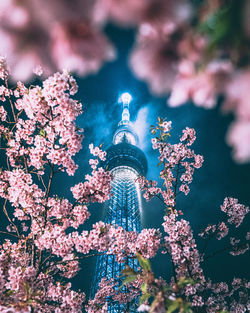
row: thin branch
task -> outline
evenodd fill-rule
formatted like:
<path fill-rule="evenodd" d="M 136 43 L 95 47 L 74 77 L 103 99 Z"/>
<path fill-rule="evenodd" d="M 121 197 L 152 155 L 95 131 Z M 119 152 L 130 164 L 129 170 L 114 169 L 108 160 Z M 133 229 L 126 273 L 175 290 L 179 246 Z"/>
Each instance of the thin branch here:
<path fill-rule="evenodd" d="M 204 258 L 203 262 L 204 262 L 208 259 L 209 259 L 217 255 L 218 254 L 219 254 L 232 249 L 234 246 L 230 245 L 228 245 L 228 246 L 222 249 L 220 249 L 207 256 L 208 257 Z M 248 244 L 247 240 L 246 242 L 236 245 L 235 246 L 235 248 L 238 248 L 246 246 L 246 244 Z"/>
<path fill-rule="evenodd" d="M 2 231 L 0 229 L 0 233 L 4 234 L 15 237 L 19 239 L 21 239 L 21 237 L 19 237 L 19 236 L 8 232 Z"/>
<path fill-rule="evenodd" d="M 11 107 L 12 112 L 15 123 L 17 120 L 15 113 L 14 106 L 14 105 L 11 99 L 11 96 L 10 95 L 8 96 Z M 9 89 L 8 84 L 8 82 L 6 78 L 5 79 L 5 84 L 7 89 Z"/>
<path fill-rule="evenodd" d="M 28 169 L 27 158 L 24 156 L 23 156 L 24 162 L 26 173 L 30 172 L 29 171 Z"/>
<path fill-rule="evenodd" d="M 10 170 L 9 158 L 7 156 L 6 161 L 8 169 L 9 172 Z"/>
<path fill-rule="evenodd" d="M 174 195 L 175 203 L 174 210 L 176 206 L 176 199 L 177 189 L 179 174 L 180 168 L 180 164 L 181 160 L 180 160 L 177 165 L 176 179 L 174 189 Z"/>
<path fill-rule="evenodd" d="M 45 190 L 46 195 L 47 193 L 47 188 L 42 177 L 42 176 L 37 174 L 39 179 L 40 179 Z"/>
<path fill-rule="evenodd" d="M 20 236 L 20 234 L 17 227 L 14 223 L 9 216 L 7 211 L 6 208 L 7 199 L 6 198 L 3 206 L 3 210 L 6 216 L 9 221 L 13 226 L 15 229 L 18 236 L 19 238 Z"/>
<path fill-rule="evenodd" d="M 48 199 L 51 188 L 52 181 L 54 172 L 53 170 L 54 166 L 51 164 L 49 164 L 51 168 L 49 179 L 47 190 L 46 194 L 45 198 L 46 196 L 46 199 Z"/>
<path fill-rule="evenodd" d="M 84 256 L 69 260 L 61 261 L 55 263 L 57 264 L 61 264 L 70 262 L 75 261 L 81 260 L 85 258 L 92 257 L 96 256 L 105 255 L 105 253 L 97 253 L 93 254 L 85 255 Z"/>

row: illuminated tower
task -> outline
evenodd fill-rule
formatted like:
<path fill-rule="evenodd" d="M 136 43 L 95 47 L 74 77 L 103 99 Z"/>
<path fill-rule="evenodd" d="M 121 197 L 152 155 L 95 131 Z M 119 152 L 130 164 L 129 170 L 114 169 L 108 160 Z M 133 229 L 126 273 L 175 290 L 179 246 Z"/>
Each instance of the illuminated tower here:
<path fill-rule="evenodd" d="M 107 155 L 106 160 L 103 166 L 113 173 L 112 189 L 112 197 L 108 202 L 106 207 L 104 221 L 110 224 L 122 226 L 126 231 L 141 231 L 141 225 L 140 212 L 141 208 L 139 187 L 136 178 L 140 175 L 146 176 L 147 168 L 147 162 L 144 153 L 136 146 L 138 143 L 138 138 L 131 125 L 130 120 L 129 105 L 132 99 L 129 93 L 123 93 L 119 100 L 123 105 L 122 119 L 119 123 L 113 137 L 113 145 L 107 151 Z M 94 282 L 92 286 L 92 296 L 97 291 L 100 280 L 104 277 L 109 279 L 118 277 L 123 269 L 125 265 L 115 262 L 115 256 L 111 255 L 102 255 L 98 256 L 95 271 Z M 118 304 L 113 304 L 108 307 L 108 312 L 137 312 L 131 307 L 125 306 Z M 135 269 L 138 265 L 136 260 L 128 259 L 126 264 Z M 123 291 L 126 292 L 125 286 Z"/>

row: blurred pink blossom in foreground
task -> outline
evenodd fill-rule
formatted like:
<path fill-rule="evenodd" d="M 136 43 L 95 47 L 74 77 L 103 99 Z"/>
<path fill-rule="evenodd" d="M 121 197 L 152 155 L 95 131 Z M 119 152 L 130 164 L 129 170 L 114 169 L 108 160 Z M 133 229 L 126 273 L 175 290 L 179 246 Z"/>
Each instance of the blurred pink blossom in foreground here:
<path fill-rule="evenodd" d="M 187 5 L 189 1 L 174 2 L 170 1 L 163 2 L 170 10 L 159 10 L 157 19 L 144 19 L 139 26 L 136 43 L 130 57 L 130 65 L 135 75 L 146 82 L 152 92 L 157 95 L 171 95 L 167 102 L 172 107 L 181 106 L 191 99 L 196 106 L 208 109 L 215 107 L 217 103 L 218 95 L 224 94 L 225 100 L 222 106 L 223 111 L 233 110 L 236 118 L 227 135 L 227 143 L 233 147 L 233 157 L 238 162 L 250 162 L 250 140 L 249 136 L 250 120 L 249 88 L 250 84 L 249 56 L 249 17 L 246 12 L 249 12 L 249 1 L 243 0 L 241 4 L 225 4 L 225 9 L 223 1 L 212 1 L 208 3 L 204 2 L 198 10 L 194 6 L 191 12 Z M 232 34 L 227 32 L 232 31 L 227 21 L 235 15 L 233 11 L 237 5 L 241 6 L 242 18 L 239 14 L 242 36 L 234 39 Z M 218 32 L 223 23 L 225 23 L 222 33 L 217 33 L 216 23 L 218 23 Z M 219 15 L 222 9 L 229 13 L 225 17 Z M 164 7 L 161 1 L 157 1 L 159 9 Z M 198 23 L 196 28 L 193 23 L 194 18 Z M 182 18 L 177 17 L 179 12 L 182 12 Z M 169 12 L 175 12 L 170 17 Z M 209 22 L 213 21 L 214 25 Z"/>
<path fill-rule="evenodd" d="M 227 136 L 227 141 L 233 148 L 233 156 L 237 162 L 250 162 L 249 140 L 250 106 L 248 102 L 250 79 L 249 68 L 250 64 L 249 45 L 250 32 L 249 19 L 250 6 L 248 0 L 237 1 L 203 1 L 197 6 L 194 1 L 182 0 L 70 0 L 36 0 L 30 1 L 0 0 L 0 55 L 7 57 L 13 79 L 27 81 L 34 75 L 33 69 L 40 65 L 45 76 L 65 68 L 82 76 L 97 72 L 104 63 L 115 59 L 115 50 L 104 33 L 103 28 L 110 21 L 124 27 L 136 27 L 136 41 L 130 55 L 129 64 L 136 77 L 146 82 L 153 94 L 164 96 L 171 95 L 167 103 L 171 106 L 179 106 L 191 99 L 195 105 L 209 109 L 216 106 L 218 95 L 224 94 L 226 99 L 222 107 L 224 111 L 231 110 L 235 113 L 235 120 Z M 238 17 L 233 15 L 238 9 L 240 13 Z M 240 19 L 235 24 L 233 18 Z"/>
<path fill-rule="evenodd" d="M 46 76 L 59 69 L 61 70 L 65 68 L 76 72 L 81 75 L 97 72 L 104 62 L 114 59 L 115 55 L 115 51 L 104 34 L 102 33 L 94 19 L 95 1 L 81 1 L 77 0 L 71 1 L 40 1 L 36 0 L 29 2 L 21 2 L 14 0 L 3 0 L 0 5 L 0 39 L 1 41 L 0 54 L 6 57 L 10 66 L 12 77 L 17 80 L 28 80 L 33 74 L 33 68 L 40 64 L 44 70 Z"/>

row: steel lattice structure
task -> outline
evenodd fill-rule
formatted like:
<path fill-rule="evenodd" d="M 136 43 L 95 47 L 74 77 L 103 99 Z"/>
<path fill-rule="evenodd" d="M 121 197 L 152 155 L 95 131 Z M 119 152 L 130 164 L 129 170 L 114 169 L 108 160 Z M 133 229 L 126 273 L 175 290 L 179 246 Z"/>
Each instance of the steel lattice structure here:
<path fill-rule="evenodd" d="M 138 139 L 130 124 L 129 117 L 129 103 L 131 99 L 127 95 L 122 99 L 123 105 L 122 121 L 119 124 L 113 138 L 113 145 L 107 151 L 107 157 L 103 166 L 111 171 L 113 175 L 112 188 L 112 197 L 108 202 L 106 207 L 104 221 L 110 224 L 121 226 L 126 230 L 140 232 L 141 230 L 141 221 L 140 217 L 141 203 L 139 187 L 136 180 L 139 175 L 145 175 L 147 170 L 147 162 L 143 152 L 136 146 Z M 125 264 L 120 264 L 115 261 L 115 256 L 111 255 L 102 255 L 97 257 L 94 279 L 91 293 L 93 297 L 98 289 L 98 285 L 103 277 L 110 279 L 116 279 L 124 268 Z M 111 303 L 108 308 L 108 313 L 137 312 L 131 303 L 125 306 L 118 303 Z M 135 259 L 128 259 L 126 264 L 134 269 L 139 265 Z M 124 286 L 123 293 L 128 292 Z"/>

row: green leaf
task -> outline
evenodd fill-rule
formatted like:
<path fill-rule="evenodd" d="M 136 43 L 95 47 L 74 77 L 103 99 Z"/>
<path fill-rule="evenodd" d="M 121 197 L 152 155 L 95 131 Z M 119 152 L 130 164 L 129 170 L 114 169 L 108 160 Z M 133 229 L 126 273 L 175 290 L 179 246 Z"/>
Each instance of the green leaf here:
<path fill-rule="evenodd" d="M 168 307 L 166 312 L 168 313 L 172 313 L 173 312 L 179 308 L 179 304 L 178 301 L 173 301 Z"/>
<path fill-rule="evenodd" d="M 151 295 L 148 293 L 143 294 L 140 298 L 139 301 L 139 303 L 140 305 L 144 303 L 149 299 Z"/>
<path fill-rule="evenodd" d="M 132 282 L 137 279 L 137 275 L 131 275 L 129 276 L 128 276 L 124 279 L 122 285 L 118 288 L 120 289 L 125 285 L 131 282 Z"/>
<path fill-rule="evenodd" d="M 190 278 L 181 277 L 178 282 L 178 286 L 181 288 L 182 288 L 189 284 L 193 285 L 197 283 L 192 279 Z"/>
<path fill-rule="evenodd" d="M 126 265 L 125 267 L 126 268 L 121 271 L 122 275 L 123 274 L 122 276 L 137 275 L 137 272 L 132 268 Z"/>
<path fill-rule="evenodd" d="M 40 136 L 45 137 L 46 137 L 46 133 L 44 129 L 40 129 L 39 134 Z"/>
<path fill-rule="evenodd" d="M 143 283 L 141 286 L 141 289 L 143 293 L 147 293 L 147 283 Z"/>
<path fill-rule="evenodd" d="M 189 304 L 185 305 L 182 309 L 182 313 L 193 313 L 192 309 L 191 309 Z"/>
<path fill-rule="evenodd" d="M 154 310 L 158 302 L 157 299 L 154 299 L 154 300 L 151 305 L 150 313 L 154 312 Z"/>
<path fill-rule="evenodd" d="M 10 296 L 14 294 L 14 290 L 9 290 L 5 293 Z"/>
<path fill-rule="evenodd" d="M 29 285 L 25 282 L 23 284 L 25 288 L 27 293 L 28 293 L 30 289 Z"/>
<path fill-rule="evenodd" d="M 128 276 L 124 279 L 123 283 L 124 285 L 128 283 L 132 282 L 137 279 L 137 275 L 130 275 L 132 276 Z"/>
<path fill-rule="evenodd" d="M 143 258 L 141 254 L 137 252 L 136 255 L 137 258 L 143 270 L 144 269 L 146 271 L 151 271 L 151 265 L 149 261 L 150 260 L 148 260 L 144 258 Z"/>

